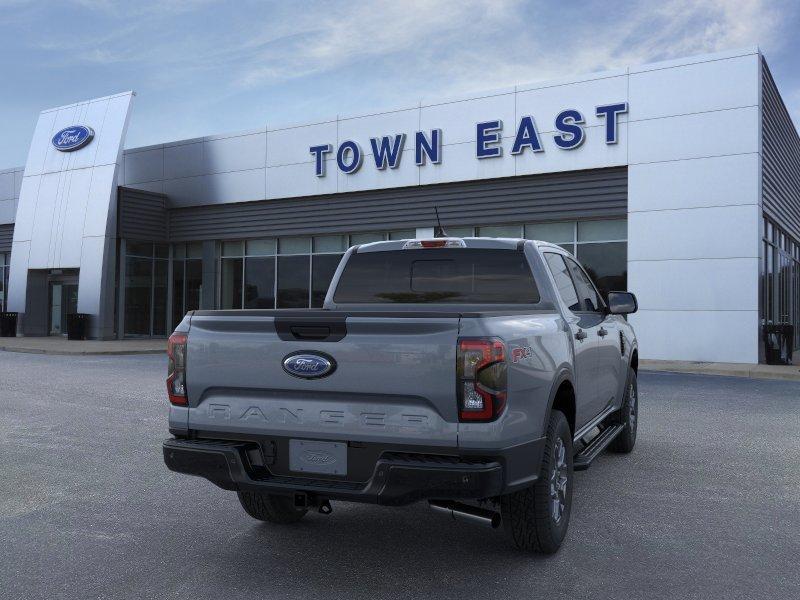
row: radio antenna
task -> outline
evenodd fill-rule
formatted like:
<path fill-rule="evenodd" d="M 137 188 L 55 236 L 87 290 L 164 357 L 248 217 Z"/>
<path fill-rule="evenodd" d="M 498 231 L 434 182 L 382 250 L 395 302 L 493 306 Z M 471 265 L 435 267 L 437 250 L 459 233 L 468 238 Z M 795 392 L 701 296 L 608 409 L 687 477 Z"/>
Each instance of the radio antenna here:
<path fill-rule="evenodd" d="M 435 213 L 437 222 L 437 225 L 434 230 L 434 238 L 448 237 L 448 235 L 445 231 L 441 223 L 438 211 L 438 207 L 434 206 Z"/>

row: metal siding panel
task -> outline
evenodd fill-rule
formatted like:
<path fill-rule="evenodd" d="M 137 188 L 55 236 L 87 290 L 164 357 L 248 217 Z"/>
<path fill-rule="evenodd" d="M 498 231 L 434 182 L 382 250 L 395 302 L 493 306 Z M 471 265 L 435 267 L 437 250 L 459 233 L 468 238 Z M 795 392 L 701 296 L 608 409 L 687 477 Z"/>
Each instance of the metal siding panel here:
<path fill-rule="evenodd" d="M 582 218 L 625 217 L 627 213 L 627 167 L 612 168 L 414 187 L 399 188 L 310 197 L 169 209 L 169 237 L 171 241 L 222 239 L 335 232 L 351 232 L 422 227 L 433 225 L 435 205 L 445 225 L 482 225 Z"/>
<path fill-rule="evenodd" d="M 154 241 L 166 241 L 168 228 L 168 214 L 166 208 L 167 197 L 161 194 L 128 188 L 119 187 L 119 207 L 118 234 L 121 238 Z"/>
<path fill-rule="evenodd" d="M 2 224 L 0 227 L 0 252 L 10 252 L 12 247 L 14 224 Z"/>
<path fill-rule="evenodd" d="M 7 200 L 15 199 L 15 175 L 14 171 L 9 171 L 5 172 L 0 172 L 0 201 Z"/>
<path fill-rule="evenodd" d="M 764 212 L 796 239 L 800 239 L 800 138 L 772 77 L 766 62 L 762 60 L 762 200 Z"/>

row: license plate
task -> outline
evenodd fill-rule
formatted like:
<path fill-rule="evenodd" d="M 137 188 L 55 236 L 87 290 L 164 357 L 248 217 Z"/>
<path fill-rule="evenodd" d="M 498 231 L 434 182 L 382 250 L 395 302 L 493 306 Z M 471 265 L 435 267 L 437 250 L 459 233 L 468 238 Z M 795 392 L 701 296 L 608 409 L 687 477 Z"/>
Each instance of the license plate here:
<path fill-rule="evenodd" d="M 290 471 L 310 473 L 342 475 L 347 475 L 347 444 L 345 443 L 290 439 L 289 457 Z"/>

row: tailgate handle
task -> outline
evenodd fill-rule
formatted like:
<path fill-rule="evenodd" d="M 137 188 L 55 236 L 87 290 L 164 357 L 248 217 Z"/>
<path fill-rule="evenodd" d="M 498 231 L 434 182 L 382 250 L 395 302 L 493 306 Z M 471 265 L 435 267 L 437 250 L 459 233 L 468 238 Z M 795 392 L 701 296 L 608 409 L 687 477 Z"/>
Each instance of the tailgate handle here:
<path fill-rule="evenodd" d="M 296 339 L 303 340 L 322 340 L 328 338 L 331 333 L 331 328 L 328 326 L 301 325 L 290 326 L 290 332 Z"/>
<path fill-rule="evenodd" d="M 323 319 L 318 317 L 288 316 L 281 316 L 275 317 L 275 329 L 278 336 L 281 340 L 290 341 L 337 342 L 347 336 L 346 317 L 338 315 Z"/>

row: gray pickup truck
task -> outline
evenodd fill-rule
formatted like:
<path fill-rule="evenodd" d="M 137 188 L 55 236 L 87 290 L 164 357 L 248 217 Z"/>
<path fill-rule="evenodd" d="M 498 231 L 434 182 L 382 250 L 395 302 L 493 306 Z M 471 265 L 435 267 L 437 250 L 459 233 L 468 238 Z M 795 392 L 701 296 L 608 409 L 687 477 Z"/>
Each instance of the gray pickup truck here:
<path fill-rule="evenodd" d="M 519 549 L 555 553 L 565 537 L 571 510 L 573 471 L 583 469 L 605 448 L 624 453 L 632 451 L 637 434 L 637 340 L 624 315 L 638 309 L 633 294 L 611 291 L 605 301 L 576 260 L 560 246 L 528 240 L 474 238 L 384 241 L 350 248 L 339 264 L 321 310 L 277 310 L 195 311 L 187 314 L 168 342 L 169 429 L 173 437 L 162 444 L 165 463 L 173 471 L 204 477 L 222 488 L 236 491 L 244 510 L 254 518 L 275 523 L 295 523 L 311 509 L 331 513 L 330 499 L 402 506 L 422 499 L 451 517 L 498 527 L 501 523 Z"/>

